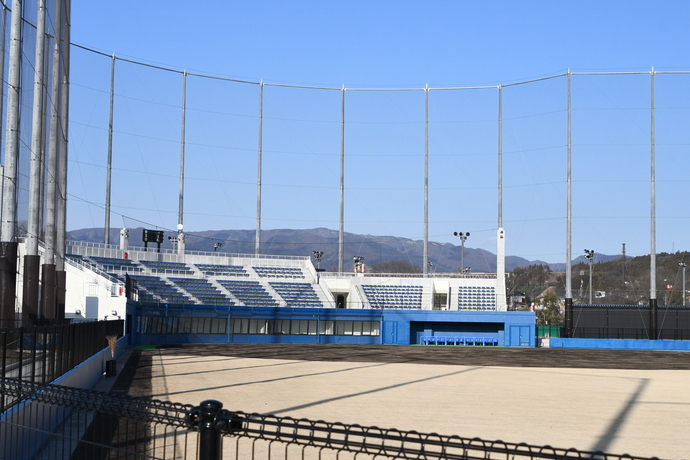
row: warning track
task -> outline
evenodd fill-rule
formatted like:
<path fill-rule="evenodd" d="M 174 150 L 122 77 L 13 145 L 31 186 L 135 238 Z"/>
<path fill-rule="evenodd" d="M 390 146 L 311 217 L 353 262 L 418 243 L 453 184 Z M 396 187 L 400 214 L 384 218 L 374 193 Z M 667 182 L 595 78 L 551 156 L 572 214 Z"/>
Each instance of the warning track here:
<path fill-rule="evenodd" d="M 155 348 L 166 354 L 190 354 L 202 356 L 218 356 L 316 361 L 401 363 L 517 367 L 623 369 L 633 369 L 650 370 L 659 369 L 676 370 L 690 370 L 690 352 L 680 351 L 605 350 L 597 349 L 528 348 L 425 346 L 303 344 L 185 344 L 181 345 L 162 345 Z"/>

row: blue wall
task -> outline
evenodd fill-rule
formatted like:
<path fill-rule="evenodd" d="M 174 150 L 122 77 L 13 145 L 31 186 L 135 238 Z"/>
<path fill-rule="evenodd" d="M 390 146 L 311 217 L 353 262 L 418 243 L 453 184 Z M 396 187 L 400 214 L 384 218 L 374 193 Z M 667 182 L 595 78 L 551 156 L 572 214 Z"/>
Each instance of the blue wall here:
<path fill-rule="evenodd" d="M 266 307 L 165 305 L 145 306 L 130 301 L 127 311 L 129 317 L 134 321 L 130 330 L 132 343 L 145 345 L 191 343 L 301 343 L 316 344 L 323 343 L 346 344 L 393 344 L 400 345 L 421 344 L 421 336 L 467 337 L 495 337 L 499 346 L 535 347 L 535 314 L 531 312 L 479 312 L 457 311 L 386 310 Z M 232 334 L 231 321 L 246 318 L 272 320 L 312 320 L 319 324 L 323 321 L 374 321 L 380 324 L 380 335 L 337 335 L 245 334 Z M 142 331 L 143 317 L 168 319 L 173 318 L 227 318 L 227 330 L 221 334 L 149 334 Z"/>
<path fill-rule="evenodd" d="M 646 350 L 690 350 L 690 341 L 666 340 L 650 340 L 628 339 L 594 339 L 560 338 L 549 338 L 549 347 L 556 348 L 605 349 L 623 349 Z"/>

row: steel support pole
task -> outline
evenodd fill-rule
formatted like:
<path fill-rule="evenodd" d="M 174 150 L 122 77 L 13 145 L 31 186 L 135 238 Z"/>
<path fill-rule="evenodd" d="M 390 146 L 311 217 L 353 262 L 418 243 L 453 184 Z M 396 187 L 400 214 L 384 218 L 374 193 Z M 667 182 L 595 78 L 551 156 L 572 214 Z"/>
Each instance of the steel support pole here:
<path fill-rule="evenodd" d="M 43 202 L 41 198 L 41 191 L 43 187 L 42 174 L 45 144 L 43 135 L 44 129 L 44 107 L 43 103 L 44 93 L 45 65 L 45 44 L 46 40 L 45 27 L 46 7 L 45 0 L 38 0 L 38 5 L 36 25 L 36 44 L 34 58 L 34 72 L 33 103 L 31 113 L 31 138 L 29 176 L 29 194 L 26 241 L 26 254 L 31 255 L 38 255 L 38 241 L 41 231 L 40 215 L 43 210 Z"/>
<path fill-rule="evenodd" d="M 0 40 L 0 75 L 5 76 L 5 53 L 6 49 L 5 45 L 6 29 L 6 18 L 8 9 L 4 1 L 2 3 L 2 10 L 0 18 L 0 36 L 2 37 Z M 2 222 L 3 210 L 2 206 L 3 204 L 2 195 L 4 179 L 4 166 L 0 166 L 0 223 Z M 0 84 L 0 107 L 1 109 L 4 105 L 5 85 Z M 0 115 L 0 133 L 2 133 L 3 125 L 3 117 Z M 0 318 L 3 316 L 0 312 Z"/>
<path fill-rule="evenodd" d="M 683 301 L 683 306 L 685 306 L 685 265 L 687 264 L 683 264 L 683 294 L 680 296 L 683 298 L 682 303 Z"/>
<path fill-rule="evenodd" d="M 21 84 L 22 42 L 22 16 L 23 4 L 22 0 L 13 0 L 12 8 L 9 64 L 7 90 L 7 104 L 5 150 L 5 162 L 4 166 L 5 176 L 3 194 L 3 209 L 2 242 L 15 242 L 17 218 L 17 189 L 19 146 L 19 111 Z"/>
<path fill-rule="evenodd" d="M 593 269 L 593 254 L 589 261 L 589 305 L 593 305 L 593 297 L 592 295 L 593 291 L 593 287 L 592 283 L 593 279 L 592 273 Z"/>
<path fill-rule="evenodd" d="M 66 198 L 67 190 L 68 140 L 69 100 L 70 39 L 70 24 L 71 0 L 63 0 L 64 12 L 62 19 L 63 29 L 62 44 L 62 70 L 60 124 L 60 152 L 58 168 L 59 172 L 57 192 L 57 202 L 58 209 L 56 231 L 56 250 L 57 254 L 56 263 L 57 302 L 56 318 L 64 319 L 65 311 L 66 275 L 64 264 L 66 245 Z"/>
<path fill-rule="evenodd" d="M 263 96 L 264 84 L 262 80 L 259 84 L 259 121 L 258 132 L 257 173 L 257 199 L 256 220 L 255 243 L 255 255 L 260 255 L 261 251 L 261 234 L 262 182 L 262 154 L 263 132 Z"/>
<path fill-rule="evenodd" d="M 345 187 L 344 183 L 345 153 L 345 94 L 346 90 L 344 84 L 341 90 L 341 131 L 340 166 L 340 204 L 339 227 L 338 260 L 338 273 L 343 273 L 344 255 L 344 199 Z"/>
<path fill-rule="evenodd" d="M 61 50 L 62 0 L 55 0 L 54 27 L 54 36 L 50 93 L 50 125 L 48 167 L 48 185 L 46 193 L 46 206 L 45 259 L 42 268 L 42 302 L 44 314 L 47 318 L 56 318 L 56 272 L 55 259 L 57 200 L 58 159 L 59 151 L 59 113 L 61 101 L 60 96 L 61 70 Z"/>
<path fill-rule="evenodd" d="M 27 320 L 35 320 L 43 316 L 39 306 L 40 278 L 40 257 L 38 253 L 38 242 L 41 230 L 40 225 L 40 215 L 43 209 L 43 203 L 41 199 L 41 190 L 43 186 L 41 179 L 41 173 L 44 161 L 44 121 L 43 117 L 44 109 L 45 46 L 46 36 L 45 32 L 46 0 L 38 0 L 35 59 L 34 64 L 34 79 L 32 117 L 32 129 L 30 158 L 30 177 L 28 211 L 28 229 L 26 239 L 26 254 L 24 258 L 22 312 L 24 325 L 28 325 Z"/>
<path fill-rule="evenodd" d="M 50 92 L 50 120 L 48 162 L 48 174 L 46 198 L 45 264 L 55 264 L 56 219 L 57 213 L 57 190 L 59 142 L 60 105 L 62 101 L 60 97 L 61 69 L 61 20 L 62 0 L 55 0 L 54 27 L 54 36 Z"/>
<path fill-rule="evenodd" d="M 498 179 L 497 189 L 498 211 L 498 229 L 503 228 L 502 217 L 503 217 L 502 206 L 503 191 L 502 168 L 502 87 L 500 84 L 498 87 L 498 166 L 498 173 L 497 171 Z"/>
<path fill-rule="evenodd" d="M 4 1 L 2 3 L 2 11 L 0 15 L 0 74 L 4 79 L 5 71 L 5 58 L 6 46 L 5 39 L 7 30 L 6 29 L 6 25 L 7 7 Z M 5 85 L 0 84 L 0 107 L 4 106 Z M 1 193 L 0 195 L 0 221 L 1 223 L 2 211 L 2 206 Z M 2 132 L 3 126 L 3 117 L 0 116 L 0 133 Z M 2 183 L 0 181 L 0 188 L 2 187 Z"/>
<path fill-rule="evenodd" d="M 36 43 L 34 67 L 34 81 L 32 115 L 32 124 L 30 162 L 30 178 L 28 212 L 28 230 L 26 240 L 26 251 L 28 255 L 38 255 L 38 240 L 40 235 L 39 216 L 42 210 L 42 203 L 40 199 L 40 191 L 42 187 L 41 178 L 41 170 L 43 166 L 44 154 L 43 129 L 44 131 L 43 106 L 45 66 L 45 35 L 46 0 L 39 0 L 38 5 L 36 33 Z"/>
<path fill-rule="evenodd" d="M 428 219 L 429 209 L 428 204 L 429 182 L 429 102 L 429 88 L 427 83 L 425 90 L 425 140 L 424 169 L 424 226 L 423 261 L 423 273 L 426 277 L 428 273 L 428 227 L 429 223 Z"/>
<path fill-rule="evenodd" d="M 187 76 L 186 70 L 183 70 L 183 77 L 182 100 L 181 126 L 180 157 L 179 197 L 178 220 L 178 224 L 177 228 L 178 232 L 178 246 L 182 251 L 184 250 L 183 222 L 184 212 L 184 186 L 185 164 L 185 151 L 186 141 L 185 137 L 186 127 L 186 98 Z"/>
<path fill-rule="evenodd" d="M 497 278 L 496 287 L 497 294 L 496 307 L 498 311 L 507 311 L 507 302 L 505 259 L 505 238 L 506 234 L 503 228 L 503 181 L 502 136 L 502 90 L 502 85 L 498 85 L 498 116 L 497 137 L 498 141 L 497 150 L 497 175 L 498 182 L 497 186 L 498 208 L 497 224 L 498 224 L 496 244 L 497 243 L 496 255 L 497 259 L 496 264 L 496 274 Z"/>
<path fill-rule="evenodd" d="M 654 340 L 658 339 L 657 312 L 656 264 L 656 210 L 655 187 L 655 100 L 654 93 L 655 87 L 654 82 L 655 72 L 652 67 L 651 76 L 650 132 L 651 168 L 651 176 L 650 183 L 651 187 L 650 197 L 651 201 L 650 206 L 651 211 L 650 216 L 650 300 L 649 335 L 650 339 Z"/>
<path fill-rule="evenodd" d="M 571 73 L 568 68 L 567 79 L 567 162 L 566 221 L 566 263 L 565 286 L 565 303 L 564 334 L 566 338 L 573 338 L 573 309 L 572 286 L 572 167 L 572 149 L 571 126 L 572 117 L 571 92 Z"/>
<path fill-rule="evenodd" d="M 3 216 L 1 233 L 2 247 L 0 253 L 0 306 L 0 320 L 5 324 L 14 325 L 15 319 L 16 285 L 18 248 L 16 238 L 17 210 L 17 191 L 19 144 L 19 111 L 21 84 L 22 40 L 22 26 L 23 0 L 13 0 L 12 4 L 9 63 L 7 89 L 5 156 L 3 188 Z"/>
<path fill-rule="evenodd" d="M 107 151 L 106 191 L 105 200 L 105 221 L 104 242 L 106 246 L 110 244 L 110 225 L 111 203 L 111 186 L 112 164 L 113 127 L 114 101 L 115 69 L 115 65 L 116 61 L 114 53 L 111 56 L 110 94 L 109 107 L 108 142 Z"/>

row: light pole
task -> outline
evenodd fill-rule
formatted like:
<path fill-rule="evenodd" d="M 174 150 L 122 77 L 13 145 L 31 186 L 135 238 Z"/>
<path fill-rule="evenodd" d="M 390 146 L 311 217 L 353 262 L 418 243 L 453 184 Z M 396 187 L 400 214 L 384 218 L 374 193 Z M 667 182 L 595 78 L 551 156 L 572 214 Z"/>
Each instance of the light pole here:
<path fill-rule="evenodd" d="M 324 254 L 323 251 L 313 251 L 313 256 L 317 261 L 317 271 L 320 271 L 320 266 L 323 254 Z"/>
<path fill-rule="evenodd" d="M 356 256 L 353 258 L 354 262 L 354 272 L 357 273 L 364 273 L 364 265 L 363 263 L 364 257 L 360 256 Z"/>
<path fill-rule="evenodd" d="M 585 256 L 584 256 L 589 262 L 589 304 L 591 305 L 593 304 L 592 293 L 592 268 L 594 252 L 593 250 L 589 250 L 585 249 L 584 252 L 585 252 Z"/>
<path fill-rule="evenodd" d="M 470 235 L 469 231 L 464 233 L 462 232 L 454 232 L 454 236 L 456 236 L 460 238 L 461 244 L 461 273 L 465 273 L 464 258 L 464 244 L 466 240 Z"/>
<path fill-rule="evenodd" d="M 685 306 L 686 302 L 685 298 L 686 296 L 685 274 L 686 270 L 686 263 L 680 261 L 679 265 L 682 269 L 682 306 Z"/>
<path fill-rule="evenodd" d="M 218 248 L 222 246 L 223 244 L 220 242 L 216 242 L 214 245 L 213 250 L 214 248 L 214 253 L 216 253 Z"/>

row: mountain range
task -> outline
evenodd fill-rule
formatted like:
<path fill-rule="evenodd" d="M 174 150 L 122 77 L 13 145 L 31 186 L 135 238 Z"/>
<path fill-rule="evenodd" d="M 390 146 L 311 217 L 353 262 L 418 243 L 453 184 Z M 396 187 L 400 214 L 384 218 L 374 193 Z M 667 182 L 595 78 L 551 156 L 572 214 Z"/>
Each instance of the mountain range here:
<path fill-rule="evenodd" d="M 261 230 L 261 254 L 287 256 L 302 256 L 313 257 L 314 251 L 323 252 L 320 266 L 327 271 L 337 271 L 339 231 L 323 228 L 301 230 L 289 229 Z M 363 257 L 364 264 L 372 266 L 388 261 L 403 261 L 421 268 L 423 261 L 423 241 L 397 237 L 354 234 L 345 232 L 344 237 L 344 272 L 353 270 L 353 257 Z M 255 230 L 207 230 L 186 234 L 186 251 L 214 252 L 214 248 L 219 252 L 234 254 L 255 254 Z M 429 273 L 447 273 L 459 271 L 461 264 L 461 246 L 430 241 L 428 247 Z M 496 273 L 496 255 L 483 249 L 476 249 L 465 246 L 464 255 L 464 265 L 471 268 L 471 273 Z M 104 228 L 85 228 L 68 232 L 68 240 L 95 243 L 104 243 Z M 538 264 L 547 265 L 554 271 L 565 271 L 565 263 L 549 263 L 538 260 L 529 260 L 516 256 L 506 256 L 506 271 L 510 272 L 515 268 Z M 129 245 L 142 247 L 143 228 L 129 229 Z M 165 231 L 161 248 L 172 249 L 178 233 Z M 117 246 L 119 242 L 119 229 L 110 229 L 110 243 Z M 595 254 L 595 262 L 605 262 L 619 257 Z M 573 263 L 583 262 L 585 257 L 579 256 Z M 149 247 L 155 247 L 156 243 L 149 243 Z M 320 265 L 314 258 L 314 265 Z"/>

